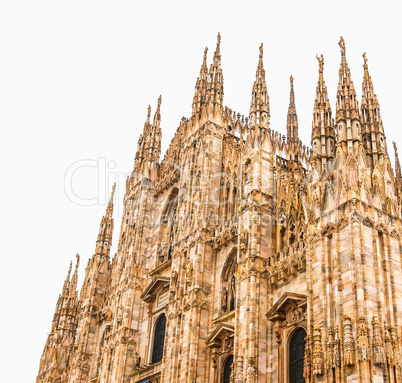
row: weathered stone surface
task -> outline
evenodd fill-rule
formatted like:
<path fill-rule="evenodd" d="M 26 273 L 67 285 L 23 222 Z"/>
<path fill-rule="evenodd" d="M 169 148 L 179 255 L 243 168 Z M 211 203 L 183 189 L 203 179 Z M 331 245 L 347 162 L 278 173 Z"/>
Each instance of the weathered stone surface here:
<path fill-rule="evenodd" d="M 401 322 L 402 318 L 401 219 L 402 176 L 398 156 L 395 175 L 390 163 L 378 104 L 364 54 L 363 98 L 359 107 L 346 58 L 345 41 L 340 40 L 341 56 L 335 118 L 333 118 L 323 74 L 324 58 L 318 55 L 319 75 L 313 115 L 311 151 L 299 141 L 294 87 L 292 76 L 286 138 L 271 129 L 269 101 L 261 46 L 249 117 L 245 118 L 223 106 L 223 79 L 219 37 L 210 70 L 207 70 L 207 49 L 196 84 L 191 118 L 182 120 L 164 158 L 160 161 L 161 133 L 161 97 L 152 124 L 150 108 L 139 143 L 133 172 L 127 180 L 123 215 L 116 256 L 110 259 L 113 224 L 113 194 L 101 223 L 94 256 L 88 262 L 81 292 L 77 292 L 78 264 L 70 281 L 71 268 L 58 301 L 50 333 L 41 359 L 37 383 L 133 382 L 255 382 L 288 383 L 293 372 L 290 347 L 297 334 L 306 334 L 300 373 L 308 383 L 317 382 L 401 382 Z"/>

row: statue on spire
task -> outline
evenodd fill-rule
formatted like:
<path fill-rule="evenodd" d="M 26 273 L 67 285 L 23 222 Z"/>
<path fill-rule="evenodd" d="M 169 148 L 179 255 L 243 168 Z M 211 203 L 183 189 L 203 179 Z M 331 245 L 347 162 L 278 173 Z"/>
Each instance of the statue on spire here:
<path fill-rule="evenodd" d="M 341 35 L 340 39 L 339 43 L 338 43 L 341 49 L 341 53 L 343 57 L 344 56 L 346 52 L 346 49 L 345 42 L 342 36 Z"/>
<path fill-rule="evenodd" d="M 321 74 L 323 73 L 324 65 L 324 58 L 322 54 L 321 55 L 321 56 L 316 55 L 316 57 L 319 63 L 319 73 Z"/>
<path fill-rule="evenodd" d="M 262 42 L 259 48 L 260 54 L 259 52 L 259 56 L 262 60 L 263 56 L 263 44 Z"/>
<path fill-rule="evenodd" d="M 364 64 L 366 67 L 368 60 L 366 54 L 366 52 L 364 52 L 362 56 L 363 56 L 364 60 Z"/>

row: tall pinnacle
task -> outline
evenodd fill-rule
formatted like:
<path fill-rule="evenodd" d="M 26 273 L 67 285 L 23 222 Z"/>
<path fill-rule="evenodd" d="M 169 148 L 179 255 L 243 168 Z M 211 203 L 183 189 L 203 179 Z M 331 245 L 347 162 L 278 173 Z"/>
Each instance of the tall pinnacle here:
<path fill-rule="evenodd" d="M 294 82 L 293 76 L 292 75 L 290 78 L 290 99 L 287 118 L 287 136 L 288 140 L 293 141 L 298 141 L 298 122 L 295 103 L 295 98 L 293 80 Z"/>
<path fill-rule="evenodd" d="M 204 51 L 203 61 L 201 66 L 200 73 L 199 77 L 198 77 L 196 82 L 192 108 L 193 116 L 199 116 L 201 112 L 201 106 L 205 103 L 206 87 L 207 79 L 208 75 L 207 62 L 207 56 L 208 48 L 206 47 Z"/>
<path fill-rule="evenodd" d="M 321 165 L 325 165 L 328 159 L 335 156 L 335 131 L 331 108 L 327 94 L 327 88 L 325 83 L 323 74 L 324 68 L 324 59 L 323 55 L 317 57 L 319 68 L 319 76 L 316 91 L 316 97 L 314 105 L 311 142 L 312 148 L 312 159 L 317 167 L 321 167 Z"/>
<path fill-rule="evenodd" d="M 373 82 L 369 73 L 366 54 L 365 52 L 363 55 L 364 62 L 363 66 L 364 70 L 362 89 L 361 115 L 362 117 L 362 132 L 363 144 L 365 149 L 368 162 L 372 168 L 378 163 L 383 163 L 384 157 L 388 155 L 387 152 L 385 136 L 381 118 L 380 109 L 377 97 L 374 92 Z"/>
<path fill-rule="evenodd" d="M 206 94 L 207 110 L 207 118 L 213 121 L 219 122 L 222 120 L 223 104 L 223 96 L 224 92 L 223 87 L 223 77 L 221 65 L 221 57 L 220 50 L 221 36 L 218 32 L 217 39 L 217 44 L 216 49 L 214 55 L 213 62 L 210 67 L 207 84 Z"/>
<path fill-rule="evenodd" d="M 80 259 L 80 257 L 78 253 L 76 255 L 77 260 L 75 270 L 71 280 L 70 289 L 70 297 L 75 296 L 77 287 L 78 275 L 78 271 Z"/>
<path fill-rule="evenodd" d="M 397 188 L 400 189 L 402 185 L 402 179 L 401 166 L 399 160 L 396 142 L 394 141 L 393 140 L 393 144 L 395 155 L 395 166 L 396 184 Z"/>
<path fill-rule="evenodd" d="M 161 118 L 160 108 L 162 99 L 160 95 L 158 99 L 158 104 L 152 124 L 150 124 L 151 107 L 148 106 L 147 118 L 145 123 L 143 132 L 139 137 L 135 161 L 134 170 L 137 176 L 140 174 L 144 177 L 153 180 L 158 177 L 158 171 L 157 164 L 159 163 L 161 147 L 161 137 L 162 135 L 160 126 Z"/>
<path fill-rule="evenodd" d="M 114 184 L 112 190 L 111 196 L 106 210 L 106 214 L 102 218 L 97 239 L 95 253 L 102 256 L 109 256 L 110 249 L 112 240 L 113 229 L 114 225 L 113 214 L 113 200 L 115 189 L 116 184 Z"/>
<path fill-rule="evenodd" d="M 110 199 L 107 207 L 106 216 L 107 219 L 112 219 L 113 215 L 113 201 L 116 185 L 116 183 L 115 182 L 112 188 L 112 191 Z"/>
<path fill-rule="evenodd" d="M 346 58 L 346 49 L 344 40 L 341 36 L 339 44 L 341 51 L 341 63 L 339 71 L 339 79 L 337 97 L 336 119 L 336 123 L 338 131 L 338 144 L 341 144 L 344 153 L 353 153 L 357 154 L 358 148 L 361 141 L 361 132 L 359 108 L 355 90 Z"/>
<path fill-rule="evenodd" d="M 256 72 L 256 79 L 253 86 L 252 91 L 252 97 L 250 111 L 250 127 L 260 126 L 268 128 L 270 115 L 269 100 L 266 83 L 265 76 L 265 70 L 263 64 L 263 44 L 261 43 L 259 50 L 259 60 Z"/>
<path fill-rule="evenodd" d="M 66 279 L 64 283 L 63 290 L 63 295 L 64 295 L 68 292 L 70 284 L 70 279 L 72 268 L 72 261 L 70 261 L 68 272 Z"/>

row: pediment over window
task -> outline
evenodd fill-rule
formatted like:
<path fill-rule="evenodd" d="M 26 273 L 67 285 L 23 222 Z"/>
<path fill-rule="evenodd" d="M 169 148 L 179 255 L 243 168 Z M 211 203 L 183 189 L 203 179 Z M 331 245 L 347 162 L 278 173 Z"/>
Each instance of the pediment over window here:
<path fill-rule="evenodd" d="M 160 289 L 168 288 L 170 283 L 170 277 L 163 276 L 159 275 L 155 275 L 149 285 L 146 288 L 141 296 L 141 299 L 148 303 L 151 303 L 155 301 L 157 293 Z"/>
<path fill-rule="evenodd" d="M 234 334 L 234 326 L 228 323 L 223 323 L 219 324 L 206 340 L 205 342 L 208 347 L 219 347 L 223 344 L 222 343 L 223 340 L 233 338 Z"/>
<path fill-rule="evenodd" d="M 293 322 L 303 320 L 306 312 L 307 301 L 307 297 L 305 295 L 296 293 L 286 292 L 277 301 L 266 314 L 269 320 L 273 322 L 280 321 L 284 321 Z M 289 316 L 291 315 L 295 316 L 294 318 Z"/>

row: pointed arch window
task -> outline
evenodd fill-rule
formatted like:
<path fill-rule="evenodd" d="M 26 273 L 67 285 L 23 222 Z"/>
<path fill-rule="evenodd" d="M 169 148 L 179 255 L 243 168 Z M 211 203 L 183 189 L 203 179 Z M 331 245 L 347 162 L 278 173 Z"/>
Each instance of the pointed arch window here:
<path fill-rule="evenodd" d="M 175 232 L 177 224 L 177 204 L 173 212 L 170 229 L 169 238 L 169 244 L 168 255 L 167 259 L 169 260 L 172 258 L 172 254 L 174 241 Z"/>
<path fill-rule="evenodd" d="M 305 383 L 305 380 L 303 376 L 304 357 L 305 347 L 305 342 L 306 332 L 303 328 L 299 328 L 293 334 L 289 344 L 289 383 Z"/>
<path fill-rule="evenodd" d="M 159 261 L 159 265 L 171 259 L 173 255 L 174 251 L 175 236 L 177 232 L 178 225 L 177 218 L 178 213 L 177 209 L 178 205 L 178 196 L 179 192 L 178 188 L 173 188 L 167 200 L 160 219 L 159 243 L 160 245 L 158 251 Z"/>
<path fill-rule="evenodd" d="M 230 355 L 226 360 L 224 364 L 223 371 L 223 383 L 230 383 L 231 376 L 232 372 L 233 356 L 234 355 Z"/>
<path fill-rule="evenodd" d="M 234 250 L 229 257 L 227 262 L 223 270 L 223 275 L 222 282 L 223 286 L 222 309 L 222 313 L 228 313 L 235 310 L 236 304 L 236 277 L 235 273 L 236 269 L 236 251 Z"/>
<path fill-rule="evenodd" d="M 152 359 L 151 363 L 157 363 L 161 361 L 163 357 L 164 345 L 165 338 L 166 322 L 166 318 L 165 314 L 162 314 L 158 319 L 155 326 L 154 335 L 152 354 Z"/>
<path fill-rule="evenodd" d="M 235 264 L 233 264 L 233 265 L 230 272 L 229 291 L 229 311 L 233 311 L 235 309 L 236 297 L 236 285 L 235 268 Z"/>

